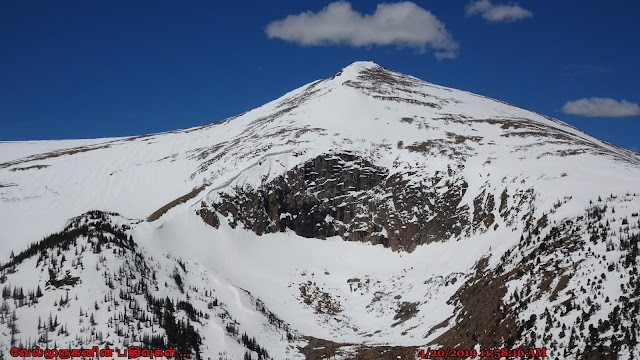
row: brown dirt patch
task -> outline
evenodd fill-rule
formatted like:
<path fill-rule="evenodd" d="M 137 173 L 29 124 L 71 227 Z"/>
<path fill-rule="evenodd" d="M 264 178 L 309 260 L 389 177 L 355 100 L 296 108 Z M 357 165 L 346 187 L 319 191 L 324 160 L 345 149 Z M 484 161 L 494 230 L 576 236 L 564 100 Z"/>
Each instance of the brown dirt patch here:
<path fill-rule="evenodd" d="M 345 343 L 339 343 L 328 340 L 320 339 L 312 337 L 304 337 L 309 342 L 305 347 L 298 348 L 305 356 L 306 360 L 315 360 L 330 359 L 340 353 L 340 348 L 348 346 L 357 346 L 355 354 L 348 359 L 369 360 L 385 360 L 390 359 L 413 360 L 417 359 L 417 354 L 419 350 L 417 346 L 376 346 L 360 345 Z"/>
<path fill-rule="evenodd" d="M 395 316 L 394 315 L 394 320 L 399 320 L 390 326 L 394 327 L 412 318 L 419 313 L 418 312 L 417 306 L 420 304 L 416 302 L 403 302 L 398 309 Z"/>
<path fill-rule="evenodd" d="M 40 169 L 49 167 L 49 165 L 31 165 L 33 166 L 23 167 L 19 167 L 11 169 L 9 170 L 13 172 L 18 171 L 23 171 L 33 169 Z"/>
<path fill-rule="evenodd" d="M 205 184 L 194 189 L 190 192 L 168 203 L 152 213 L 147 219 L 148 223 L 154 221 L 160 218 L 164 214 L 172 208 L 189 200 L 193 198 L 199 194 L 205 188 Z"/>

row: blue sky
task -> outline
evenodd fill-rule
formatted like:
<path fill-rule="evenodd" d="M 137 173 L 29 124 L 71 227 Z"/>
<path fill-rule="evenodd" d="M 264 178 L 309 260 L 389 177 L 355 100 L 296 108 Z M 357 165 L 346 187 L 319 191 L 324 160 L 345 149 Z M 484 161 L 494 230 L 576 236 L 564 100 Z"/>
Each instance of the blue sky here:
<path fill-rule="evenodd" d="M 371 60 L 389 68 L 432 82 L 482 94 L 561 119 L 595 136 L 627 148 L 640 149 L 640 72 L 638 68 L 640 51 L 640 5 L 636 2 L 616 0 L 610 1 L 459 1 L 433 0 L 381 5 L 373 0 L 336 3 L 331 1 L 225 2 L 201 1 L 16 1 L 0 1 L 0 140 L 54 139 L 136 135 L 210 123 L 252 109 L 306 83 L 330 76 L 355 60 Z"/>

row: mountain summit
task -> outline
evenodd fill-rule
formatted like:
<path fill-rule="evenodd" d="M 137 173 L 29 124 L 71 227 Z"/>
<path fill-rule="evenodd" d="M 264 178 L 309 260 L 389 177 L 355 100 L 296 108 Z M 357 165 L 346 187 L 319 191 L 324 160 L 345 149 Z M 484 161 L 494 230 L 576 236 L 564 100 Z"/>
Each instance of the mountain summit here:
<path fill-rule="evenodd" d="M 0 227 L 5 251 L 0 254 L 1 279 L 5 301 L 1 312 L 0 353 L 19 345 L 47 347 L 112 346 L 171 346 L 202 358 L 415 358 L 420 348 L 489 349 L 545 348 L 547 355 L 572 358 L 639 358 L 636 330 L 640 291 L 637 280 L 640 155 L 594 138 L 558 120 L 486 97 L 429 83 L 370 62 L 355 62 L 327 79 L 312 82 L 254 110 L 209 125 L 144 136 L 109 139 L 0 143 Z"/>

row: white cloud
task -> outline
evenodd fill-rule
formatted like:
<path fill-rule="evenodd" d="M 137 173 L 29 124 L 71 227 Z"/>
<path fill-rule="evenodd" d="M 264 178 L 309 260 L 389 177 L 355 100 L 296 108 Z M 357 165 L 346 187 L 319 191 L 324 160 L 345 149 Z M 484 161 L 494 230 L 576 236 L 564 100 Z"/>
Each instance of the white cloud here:
<path fill-rule="evenodd" d="M 534 15 L 529 11 L 516 4 L 504 5 L 494 5 L 488 0 L 480 0 L 468 4 L 466 8 L 466 15 L 471 16 L 480 14 L 482 18 L 489 22 L 512 22 L 526 18 L 530 18 Z"/>
<path fill-rule="evenodd" d="M 278 38 L 307 46 L 320 45 L 343 44 L 359 47 L 373 45 L 392 45 L 412 47 L 424 52 L 429 47 L 436 50 L 435 56 L 439 59 L 449 59 L 457 57 L 458 44 L 454 41 L 442 22 L 437 19 L 432 13 L 420 7 L 413 2 L 387 3 L 378 4 L 376 10 L 373 14 L 362 14 L 352 9 L 350 3 L 343 1 L 338 1 L 330 4 L 318 12 L 307 11 L 297 15 L 289 15 L 284 19 L 271 22 L 266 28 L 266 32 L 269 38 Z"/>
<path fill-rule="evenodd" d="M 631 116 L 640 114 L 640 106 L 635 103 L 629 102 L 625 100 L 619 101 L 609 98 L 599 98 L 594 97 L 590 98 L 585 98 L 573 101 L 568 101 L 562 108 L 563 113 L 592 117 L 620 117 Z"/>

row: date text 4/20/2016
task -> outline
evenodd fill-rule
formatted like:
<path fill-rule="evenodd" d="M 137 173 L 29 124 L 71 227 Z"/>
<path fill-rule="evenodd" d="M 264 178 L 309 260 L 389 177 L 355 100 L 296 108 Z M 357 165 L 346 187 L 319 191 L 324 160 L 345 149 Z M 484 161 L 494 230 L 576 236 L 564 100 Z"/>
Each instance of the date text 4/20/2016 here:
<path fill-rule="evenodd" d="M 518 348 L 514 349 L 504 348 L 499 349 L 463 350 L 446 348 L 448 349 L 429 349 L 419 351 L 417 355 L 419 359 L 435 359 L 440 358 L 444 359 L 451 358 L 473 358 L 477 357 L 484 358 L 493 358 L 497 359 L 504 358 L 542 358 L 547 356 L 546 352 L 546 348 Z"/>

